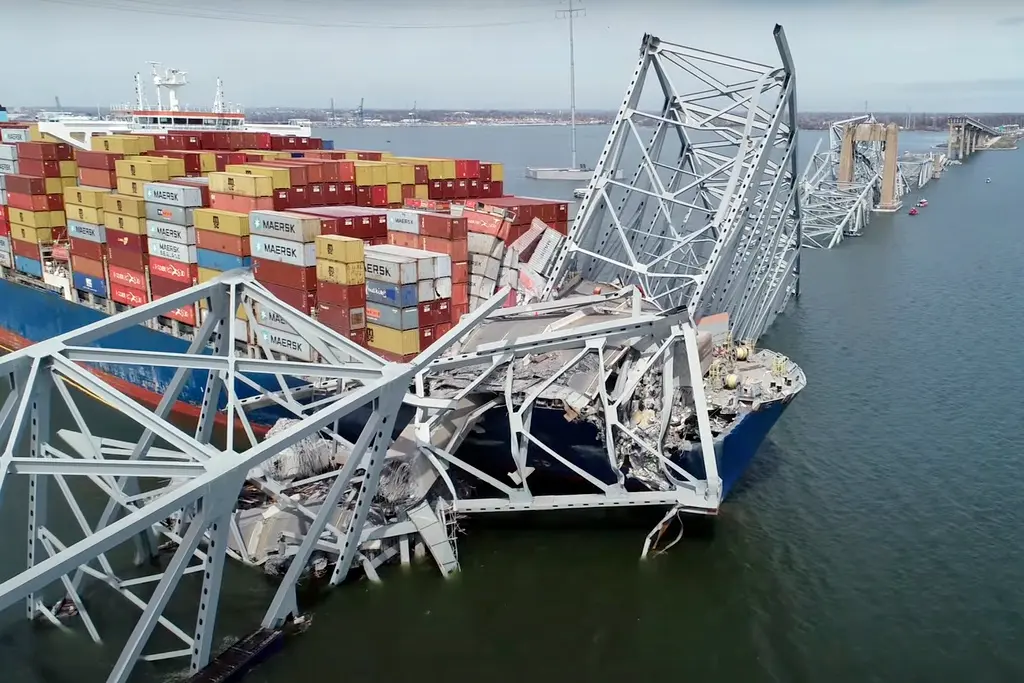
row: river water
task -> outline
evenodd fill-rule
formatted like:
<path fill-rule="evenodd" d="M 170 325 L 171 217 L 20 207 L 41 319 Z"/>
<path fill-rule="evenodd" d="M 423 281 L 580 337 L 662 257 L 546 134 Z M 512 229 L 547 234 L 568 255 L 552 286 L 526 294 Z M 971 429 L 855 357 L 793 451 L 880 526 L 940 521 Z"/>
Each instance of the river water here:
<path fill-rule="evenodd" d="M 290 683 L 303 680 L 592 681 L 707 679 L 722 681 L 1003 681 L 1024 679 L 1024 593 L 1024 534 L 1018 482 L 1024 472 L 1024 405 L 1017 394 L 1024 381 L 1019 357 L 1024 259 L 1017 200 L 1024 156 L 1015 152 L 980 153 L 924 189 L 931 205 L 918 216 L 877 215 L 864 235 L 830 251 L 804 252 L 803 295 L 762 341 L 802 364 L 810 384 L 785 414 L 712 529 L 696 534 L 657 559 L 637 561 L 647 525 L 603 517 L 473 526 L 460 542 L 461 575 L 444 582 L 430 566 L 385 570 L 382 586 L 359 582 L 339 588 L 313 607 L 313 628 L 248 678 L 254 683 Z M 525 165 L 564 165 L 568 158 L 567 128 L 402 128 L 320 132 L 344 147 L 505 161 L 508 192 L 568 198 L 573 186 L 522 180 Z M 11 611 L 0 644 L 6 683 L 102 682 L 137 612 L 100 585 L 89 593 L 112 645 L 97 648 L 83 635 L 26 628 Z M 219 623 L 224 639 L 256 626 L 274 587 L 240 567 L 230 571 Z M 11 575 L 22 562 L 19 494 L 5 499 L 0 575 Z M 132 428 L 103 406 L 91 406 L 90 415 L 121 438 L 131 438 Z M 583 127 L 579 142 L 582 159 L 595 159 L 607 130 Z M 172 680 L 179 675 L 171 667 L 140 664 L 138 680 Z M 941 137 L 909 134 L 900 147 L 923 152 Z M 801 135 L 804 159 L 820 134 Z"/>

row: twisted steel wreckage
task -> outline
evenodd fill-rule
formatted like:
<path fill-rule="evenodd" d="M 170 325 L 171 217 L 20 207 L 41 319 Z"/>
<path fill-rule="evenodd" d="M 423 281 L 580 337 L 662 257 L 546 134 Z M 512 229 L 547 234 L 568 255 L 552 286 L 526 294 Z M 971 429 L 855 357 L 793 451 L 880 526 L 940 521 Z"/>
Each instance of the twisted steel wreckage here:
<path fill-rule="evenodd" d="M 99 581 L 143 611 L 108 680 L 123 683 L 139 659 L 189 658 L 192 673 L 208 665 L 223 572 L 228 557 L 283 575 L 262 626 L 274 630 L 296 613 L 296 584 L 310 573 L 336 585 L 356 567 L 372 580 L 383 561 L 430 555 L 445 575 L 458 569 L 454 518 L 471 513 L 660 505 L 669 513 L 714 514 L 782 409 L 806 383 L 800 367 L 782 355 L 753 345 L 799 288 L 800 213 L 795 181 L 795 76 L 783 30 L 775 27 L 781 66 L 767 66 L 644 37 L 638 63 L 569 236 L 531 298 L 514 308 L 502 308 L 507 291 L 495 295 L 409 364 L 388 363 L 281 302 L 242 270 L 0 358 L 11 391 L 0 413 L 0 495 L 22 479 L 28 486 L 27 569 L 0 585 L 0 610 L 24 599 L 26 617 L 101 636 L 82 598 L 84 581 Z M 247 356 L 235 350 L 233 311 L 256 304 L 285 320 L 320 356 L 316 364 Z M 210 311 L 185 355 L 105 347 L 104 337 L 201 299 Z M 103 380 L 102 367 L 117 364 L 178 368 L 155 411 L 136 403 Z M 140 425 L 142 438 L 126 443 L 93 432 L 68 384 L 97 397 Z M 189 633 L 162 615 L 183 574 L 202 573 L 195 620 Z M 168 420 L 172 407 L 189 381 L 206 385 L 193 429 Z M 109 550 L 133 542 L 138 565 L 157 561 L 163 572 L 121 579 Z M 88 519 L 78 501 L 84 477 L 108 500 L 98 519 Z M 46 520 L 57 497 L 70 508 L 77 529 L 61 538 Z M 179 650 L 142 654 L 157 624 L 181 641 Z M 253 411 L 277 411 L 284 417 L 261 439 L 249 425 Z M 78 430 L 51 430 L 51 398 L 65 404 Z M 216 443 L 216 424 L 242 424 Z M 640 108 L 654 93 L 660 108 L 653 114 Z M 644 543 L 644 554 L 655 545 L 661 526 Z M 134 592 L 146 584 L 153 591 L 146 601 Z M 555 484 L 572 479 L 571 493 Z"/>

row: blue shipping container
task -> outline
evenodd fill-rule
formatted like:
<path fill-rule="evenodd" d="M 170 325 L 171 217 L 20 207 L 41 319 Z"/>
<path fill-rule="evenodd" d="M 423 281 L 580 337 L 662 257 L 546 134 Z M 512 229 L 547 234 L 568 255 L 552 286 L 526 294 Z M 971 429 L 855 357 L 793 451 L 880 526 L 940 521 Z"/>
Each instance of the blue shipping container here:
<path fill-rule="evenodd" d="M 40 278 L 43 276 L 42 263 L 38 260 L 32 259 L 15 254 L 14 259 L 15 270 Z"/>
<path fill-rule="evenodd" d="M 401 286 L 368 279 L 366 283 L 366 299 L 372 302 L 391 305 L 400 308 L 406 308 L 418 305 L 417 283 L 406 284 Z"/>
<path fill-rule="evenodd" d="M 304 154 L 303 152 L 292 152 L 290 153 L 292 158 L 303 158 Z"/>
<path fill-rule="evenodd" d="M 251 257 L 241 257 L 205 249 L 197 249 L 197 263 L 199 267 L 223 272 L 240 268 L 251 268 Z"/>
<path fill-rule="evenodd" d="M 335 150 L 335 143 L 333 139 L 322 139 L 322 149 L 327 150 Z"/>
<path fill-rule="evenodd" d="M 104 280 L 87 276 L 77 272 L 73 274 L 73 284 L 76 289 L 92 293 L 103 298 L 107 298 L 107 285 Z"/>

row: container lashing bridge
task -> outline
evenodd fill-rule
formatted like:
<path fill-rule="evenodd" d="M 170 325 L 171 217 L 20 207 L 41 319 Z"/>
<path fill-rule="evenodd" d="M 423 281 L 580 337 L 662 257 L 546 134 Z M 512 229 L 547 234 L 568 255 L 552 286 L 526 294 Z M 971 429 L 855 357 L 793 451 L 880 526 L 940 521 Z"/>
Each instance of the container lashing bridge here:
<path fill-rule="evenodd" d="M 0 497 L 15 477 L 27 479 L 26 570 L 0 584 L 0 611 L 24 600 L 25 616 L 103 638 L 83 596 L 87 580 L 124 598 L 142 613 L 108 678 L 108 683 L 125 683 L 138 662 L 184 657 L 195 674 L 209 664 L 226 559 L 254 565 L 279 564 L 283 577 L 261 623 L 275 629 L 297 612 L 295 585 L 325 557 L 331 586 L 345 580 L 355 568 L 374 581 L 381 563 L 417 552 L 431 556 L 444 576 L 458 569 L 454 519 L 461 514 L 651 505 L 667 508 L 666 521 L 681 512 L 715 515 L 722 500 L 699 342 L 701 318 L 727 313 L 737 338 L 757 340 L 798 289 L 801 221 L 795 182 L 795 75 L 781 26 L 774 33 L 783 66 L 771 67 L 644 37 L 639 62 L 565 247 L 542 277 L 540 300 L 506 309 L 503 289 L 408 364 L 390 363 L 287 306 L 242 270 L 0 358 L 0 376 L 11 388 L 0 414 Z M 184 355 L 112 348 L 103 338 L 201 300 L 210 311 Z M 595 477 L 538 435 L 533 417 L 553 406 L 598 425 L 612 480 Z M 317 353 L 317 363 L 282 360 L 265 348 L 257 359 L 239 350 L 232 321 L 240 305 L 261 334 L 253 304 L 278 316 Z M 143 406 L 104 381 L 103 366 L 177 367 L 157 406 Z M 458 448 L 488 414 L 504 415 L 509 436 L 504 477 L 486 469 Z M 99 398 L 139 425 L 143 436 L 130 443 L 109 438 L 82 417 L 79 389 Z M 532 491 L 530 449 L 539 449 L 594 492 L 544 496 Z M 705 475 L 697 478 L 667 456 L 671 429 L 685 418 L 694 420 Z M 302 480 L 279 477 L 280 456 L 312 445 L 331 462 L 327 472 Z M 168 418 L 189 382 L 206 387 L 193 429 Z M 160 572 L 123 579 L 109 551 L 133 543 L 138 566 L 157 561 Z M 177 626 L 163 612 L 174 595 L 197 606 L 191 628 Z M 90 481 L 107 502 L 97 518 L 86 516 L 77 479 Z M 271 406 L 290 415 L 260 439 L 250 416 Z M 67 406 L 76 429 L 51 430 L 50 401 L 56 396 Z M 70 508 L 76 529 L 58 532 L 47 523 L 51 506 L 61 503 Z M 143 652 L 158 625 L 181 642 L 177 649 Z M 648 77 L 664 103 L 657 114 L 638 109 Z M 625 150 L 631 144 L 641 151 L 639 166 L 619 178 Z M 628 465 L 650 485 L 643 492 L 626 488 Z M 202 574 L 198 594 L 178 585 L 185 574 Z M 223 447 L 213 444 L 215 423 L 228 423 Z M 467 493 L 459 483 L 467 478 L 481 484 Z M 136 593 L 140 586 L 154 587 L 147 600 Z M 678 89 L 685 77 L 694 84 L 691 92 Z M 661 524 L 643 544 L 647 554 Z"/>

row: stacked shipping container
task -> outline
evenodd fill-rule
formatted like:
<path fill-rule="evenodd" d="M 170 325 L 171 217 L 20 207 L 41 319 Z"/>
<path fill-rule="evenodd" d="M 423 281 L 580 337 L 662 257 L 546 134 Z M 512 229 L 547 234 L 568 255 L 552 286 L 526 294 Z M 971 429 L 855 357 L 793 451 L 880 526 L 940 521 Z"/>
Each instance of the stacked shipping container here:
<path fill-rule="evenodd" d="M 322 324 L 361 345 L 366 345 L 366 316 L 365 247 L 362 239 L 334 234 L 329 234 L 316 237 L 317 318 Z"/>
<path fill-rule="evenodd" d="M 70 146 L 63 143 L 41 142 L 18 142 L 4 150 L 4 157 L 13 158 L 12 167 L 19 172 L 5 176 L 5 189 L 7 206 L 6 217 L 9 225 L 10 251 L 15 270 L 42 279 L 44 271 L 44 252 L 48 257 L 53 251 L 53 244 L 66 238 L 66 221 L 63 209 L 63 188 L 75 184 L 77 169 Z M 55 255 L 66 261 L 67 255 L 65 250 Z"/>

